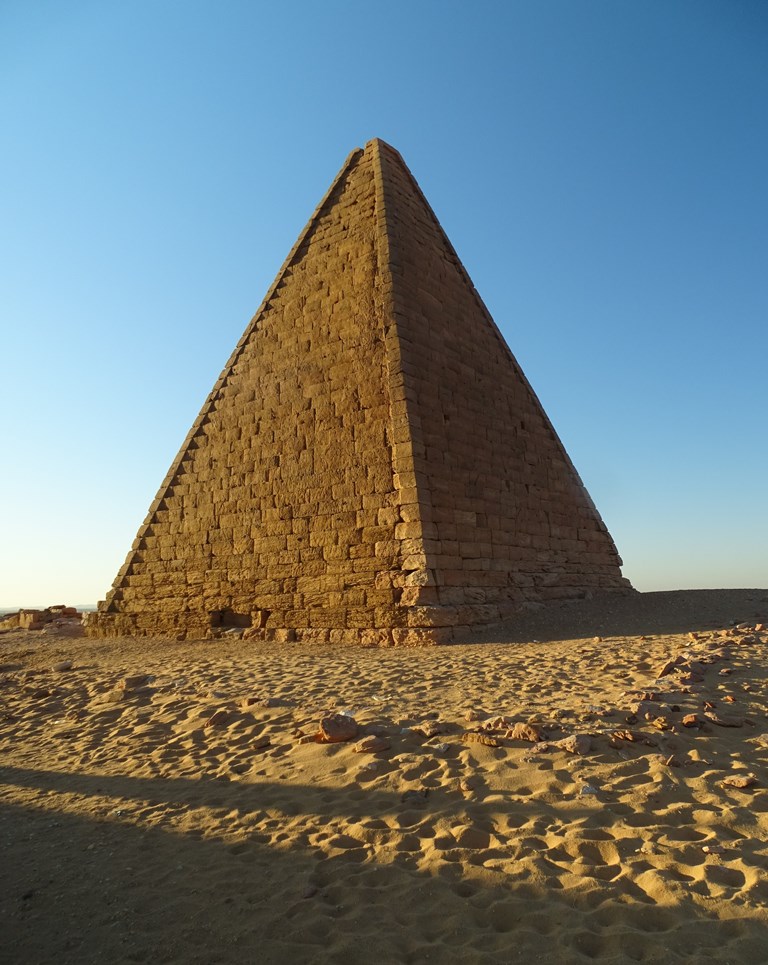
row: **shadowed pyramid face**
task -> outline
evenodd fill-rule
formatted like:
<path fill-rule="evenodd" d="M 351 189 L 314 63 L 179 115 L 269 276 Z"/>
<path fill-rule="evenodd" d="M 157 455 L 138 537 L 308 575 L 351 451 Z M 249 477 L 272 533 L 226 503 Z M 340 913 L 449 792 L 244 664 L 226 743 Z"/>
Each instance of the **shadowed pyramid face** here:
<path fill-rule="evenodd" d="M 539 403 L 398 152 L 375 139 L 351 155 L 307 225 L 201 411 L 168 474 L 127 559 L 89 630 L 96 634 L 200 635 L 239 625 L 255 636 L 389 645 L 450 641 L 468 627 L 510 617 L 522 603 L 580 596 L 592 590 L 626 589 L 614 544 Z"/>

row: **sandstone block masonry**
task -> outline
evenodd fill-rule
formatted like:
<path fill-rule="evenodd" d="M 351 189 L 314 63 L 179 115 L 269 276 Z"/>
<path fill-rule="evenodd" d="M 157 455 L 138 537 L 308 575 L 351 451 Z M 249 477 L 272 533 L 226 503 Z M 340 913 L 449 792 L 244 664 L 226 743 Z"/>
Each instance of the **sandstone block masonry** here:
<path fill-rule="evenodd" d="M 214 387 L 166 477 L 109 594 L 89 623 L 89 634 L 201 635 L 231 626 L 251 627 L 250 634 L 275 639 L 401 645 L 450 641 L 469 627 L 509 618 L 523 602 L 580 596 L 588 591 L 627 589 L 615 546 L 548 419 L 404 162 L 395 150 L 377 139 L 351 154 L 297 242 Z"/>

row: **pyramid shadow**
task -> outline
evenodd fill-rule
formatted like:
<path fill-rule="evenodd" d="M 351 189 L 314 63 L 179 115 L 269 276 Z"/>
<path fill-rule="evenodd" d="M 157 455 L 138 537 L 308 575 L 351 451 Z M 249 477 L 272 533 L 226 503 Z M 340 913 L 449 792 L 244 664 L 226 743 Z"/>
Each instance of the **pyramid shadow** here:
<path fill-rule="evenodd" d="M 468 643 L 497 642 L 551 642 L 559 640 L 620 636 L 651 636 L 659 634 L 680 634 L 726 628 L 737 622 L 768 622 L 768 589 L 749 589 L 680 590 L 643 593 L 597 595 L 591 599 L 562 605 L 551 605 L 535 612 L 528 612 L 502 625 L 468 634 L 461 642 Z"/>
<path fill-rule="evenodd" d="M 251 785 L 179 779 L 91 775 L 6 767 L 0 773 L 4 785 L 47 795 L 33 802 L 0 805 L 0 825 L 7 859 L 0 870 L 0 924 L 7 961 L 88 965 L 92 962 L 359 962 L 364 948 L 367 960 L 385 963 L 525 961 L 545 954 L 548 960 L 576 962 L 602 957 L 599 949 L 621 951 L 615 961 L 644 959 L 674 962 L 717 961 L 717 948 L 732 956 L 760 946 L 768 935 L 765 922 L 725 923 L 681 895 L 674 911 L 657 906 L 635 883 L 622 881 L 616 893 L 606 881 L 596 890 L 559 890 L 554 864 L 551 876 L 539 881 L 510 872 L 493 877 L 459 860 L 426 870 L 411 852 L 354 848 L 334 856 L 289 839 L 265 843 L 257 833 L 231 834 L 225 825 L 245 822 L 250 811 L 272 813 L 288 825 L 293 815 L 280 812 L 288 790 L 279 782 Z M 348 816 L 344 789 L 292 785 L 291 796 L 321 823 Z M 414 808 L 390 791 L 366 791 L 367 813 L 374 817 Z M 194 825 L 195 808 L 212 807 L 223 820 L 206 832 Z M 79 799 L 80 813 L 49 808 L 50 795 L 60 795 L 65 805 Z M 130 803 L 148 807 L 153 813 L 137 824 Z M 427 815 L 433 804 L 426 801 L 421 812 Z M 484 809 L 480 805 L 475 820 L 482 822 Z M 742 953 L 741 961 L 761 960 Z"/>

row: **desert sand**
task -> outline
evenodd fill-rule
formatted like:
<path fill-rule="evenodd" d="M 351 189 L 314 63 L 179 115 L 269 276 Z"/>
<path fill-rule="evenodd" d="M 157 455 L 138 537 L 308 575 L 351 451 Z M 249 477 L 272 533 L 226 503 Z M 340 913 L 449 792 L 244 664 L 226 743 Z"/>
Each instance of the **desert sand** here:
<path fill-rule="evenodd" d="M 235 637 L 186 643 L 147 639 L 92 640 L 39 631 L 13 630 L 0 637 L 0 961 L 19 963 L 228 963 L 765 962 L 768 958 L 768 735 L 767 730 L 768 590 L 714 590 L 613 597 L 539 611 L 459 645 L 401 650 L 260 643 Z M 354 718 L 358 734 L 344 743 L 317 743 L 320 720 L 336 714 Z"/>

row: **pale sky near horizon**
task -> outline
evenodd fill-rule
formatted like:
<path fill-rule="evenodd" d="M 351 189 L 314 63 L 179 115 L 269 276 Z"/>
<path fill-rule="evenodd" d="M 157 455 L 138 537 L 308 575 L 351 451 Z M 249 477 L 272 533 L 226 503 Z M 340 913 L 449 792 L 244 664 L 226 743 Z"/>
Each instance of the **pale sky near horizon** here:
<path fill-rule="evenodd" d="M 0 5 L 0 305 L 2 420 L 0 607 L 94 602 L 104 596 L 197 412 L 298 234 L 351 149 L 378 135 L 401 151 L 539 397 L 618 545 L 626 574 L 638 589 L 768 586 L 768 328 L 768 4 L 743 0 L 568 0 L 339 2 L 172 2 L 168 0 L 37 2 L 6 0 Z"/>

